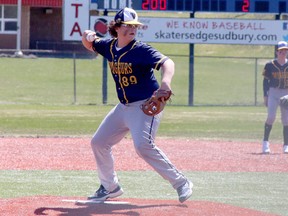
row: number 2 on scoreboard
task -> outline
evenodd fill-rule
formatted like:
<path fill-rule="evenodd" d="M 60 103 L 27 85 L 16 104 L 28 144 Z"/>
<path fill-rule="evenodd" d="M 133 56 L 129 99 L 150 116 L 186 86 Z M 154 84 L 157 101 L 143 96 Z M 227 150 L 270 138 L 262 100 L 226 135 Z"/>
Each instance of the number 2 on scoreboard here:
<path fill-rule="evenodd" d="M 245 12 L 249 12 L 250 2 L 250 0 L 243 0 L 242 11 Z"/>

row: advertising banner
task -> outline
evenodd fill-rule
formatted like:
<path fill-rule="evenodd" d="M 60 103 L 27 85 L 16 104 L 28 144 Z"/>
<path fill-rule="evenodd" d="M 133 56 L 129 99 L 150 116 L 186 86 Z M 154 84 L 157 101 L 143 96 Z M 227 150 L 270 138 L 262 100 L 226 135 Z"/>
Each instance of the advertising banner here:
<path fill-rule="evenodd" d="M 168 18 L 153 18 L 143 17 L 138 19 L 144 25 L 139 27 L 137 37 L 137 39 L 145 42 L 166 43 L 184 43 L 207 44 L 231 44 L 254 45 L 275 45 L 278 41 L 283 40 L 288 41 L 288 20 L 267 20 L 221 19 L 198 19 Z M 96 32 L 101 37 L 109 37 L 109 33 L 107 31 L 107 26 L 114 17 L 104 16 L 90 16 L 90 29 Z"/>

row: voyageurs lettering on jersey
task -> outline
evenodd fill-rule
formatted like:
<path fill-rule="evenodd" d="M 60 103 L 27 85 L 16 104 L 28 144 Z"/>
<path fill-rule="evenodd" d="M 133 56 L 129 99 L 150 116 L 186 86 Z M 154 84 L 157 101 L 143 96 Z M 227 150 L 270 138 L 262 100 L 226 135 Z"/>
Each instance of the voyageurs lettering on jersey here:
<path fill-rule="evenodd" d="M 274 60 L 266 64 L 263 73 L 264 78 L 265 76 L 264 83 L 264 87 L 263 85 L 264 91 L 264 96 L 267 96 L 269 88 L 270 87 L 282 89 L 284 89 L 288 88 L 288 62 L 283 65 L 280 65 L 277 60 Z"/>
<path fill-rule="evenodd" d="M 115 62 L 109 62 L 109 66 L 111 70 L 111 73 L 114 74 L 122 74 L 122 75 L 134 73 L 133 72 L 131 63 Z"/>
<path fill-rule="evenodd" d="M 116 85 L 116 89 L 118 97 L 120 102 L 124 104 L 131 103 L 137 101 L 146 99 L 151 97 L 154 91 L 158 89 L 159 85 L 155 76 L 154 75 L 154 69 L 159 70 L 162 65 L 168 58 L 155 49 L 148 45 L 139 41 L 133 40 L 126 46 L 121 49 L 116 49 L 117 39 L 105 39 L 101 40 L 97 40 L 93 42 L 93 50 L 101 55 L 107 59 L 109 63 L 110 70 Z M 141 56 L 141 58 L 134 57 L 136 56 Z"/>

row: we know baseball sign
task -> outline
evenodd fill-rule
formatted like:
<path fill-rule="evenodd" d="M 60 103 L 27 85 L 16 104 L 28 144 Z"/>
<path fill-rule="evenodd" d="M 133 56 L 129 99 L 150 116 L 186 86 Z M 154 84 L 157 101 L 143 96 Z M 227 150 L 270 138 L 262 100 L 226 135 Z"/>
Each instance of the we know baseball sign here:
<path fill-rule="evenodd" d="M 288 40 L 288 21 L 270 20 L 251 20 L 229 19 L 194 19 L 172 18 L 147 18 L 143 17 L 138 20 L 145 25 L 139 27 L 138 32 L 137 39 L 145 42 L 166 43 L 187 43 L 210 44 L 227 44 L 270 45 L 274 45 L 281 40 Z M 103 25 L 109 23 L 114 17 L 90 17 L 90 29 L 96 32 L 101 36 L 105 37 L 109 37 L 109 34 L 105 31 Z"/>
<path fill-rule="evenodd" d="M 264 20 L 230 19 L 204 19 L 186 18 L 160 18 L 142 17 L 140 15 L 139 19 L 143 26 L 139 26 L 137 37 L 137 39 L 145 42 L 166 43 L 180 43 L 215 44 L 231 44 L 254 45 L 274 45 L 279 41 L 283 40 L 288 41 L 288 20 Z M 89 14 L 90 8 L 89 1 L 79 0 L 65 0 L 63 10 L 63 40 L 80 41 L 84 30 L 89 29 L 95 31 L 99 37 L 105 38 L 109 36 L 107 27 L 109 23 L 115 17 L 109 16 L 90 16 Z"/>

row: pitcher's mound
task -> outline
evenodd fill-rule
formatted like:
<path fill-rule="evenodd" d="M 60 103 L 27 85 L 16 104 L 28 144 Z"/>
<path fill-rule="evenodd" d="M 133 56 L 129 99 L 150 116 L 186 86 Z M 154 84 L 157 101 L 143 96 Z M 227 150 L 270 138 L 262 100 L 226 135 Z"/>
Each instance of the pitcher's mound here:
<path fill-rule="evenodd" d="M 0 213 L 6 216 L 23 215 L 37 215 L 62 216 L 66 215 L 69 216 L 82 216 L 105 215 L 123 215 L 136 216 L 140 215 L 151 216 L 173 216 L 177 215 L 182 216 L 212 216 L 252 216 L 272 216 L 272 214 L 265 213 L 253 210 L 220 203 L 204 201 L 195 201 L 191 200 L 187 201 L 183 204 L 181 204 L 176 200 L 160 200 L 138 199 L 115 199 L 101 203 L 93 202 L 86 202 L 84 197 L 66 197 L 44 196 L 36 196 L 34 197 L 26 197 L 11 199 L 0 199 Z"/>

